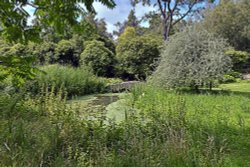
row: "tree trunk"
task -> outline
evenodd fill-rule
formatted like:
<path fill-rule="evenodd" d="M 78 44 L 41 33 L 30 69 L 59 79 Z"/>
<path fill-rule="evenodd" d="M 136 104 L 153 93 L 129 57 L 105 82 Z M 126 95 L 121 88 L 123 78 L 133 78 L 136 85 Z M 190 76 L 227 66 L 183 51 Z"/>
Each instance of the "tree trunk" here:
<path fill-rule="evenodd" d="M 173 21 L 172 16 L 171 14 L 171 16 L 167 18 L 166 15 L 164 19 L 163 17 L 163 33 L 164 41 L 166 41 L 166 43 L 169 39 L 169 37 L 172 25 L 172 19 Z"/>
<path fill-rule="evenodd" d="M 212 85 L 213 87 L 212 80 L 211 82 L 210 80 L 209 87 L 210 92 L 212 89 Z"/>
<path fill-rule="evenodd" d="M 163 35 L 164 41 L 167 41 L 168 39 L 168 29 L 169 29 L 167 25 L 167 21 L 166 18 L 164 18 L 163 23 Z"/>
<path fill-rule="evenodd" d="M 199 93 L 199 87 L 200 86 L 196 85 L 194 87 L 195 92 L 198 93 Z"/>

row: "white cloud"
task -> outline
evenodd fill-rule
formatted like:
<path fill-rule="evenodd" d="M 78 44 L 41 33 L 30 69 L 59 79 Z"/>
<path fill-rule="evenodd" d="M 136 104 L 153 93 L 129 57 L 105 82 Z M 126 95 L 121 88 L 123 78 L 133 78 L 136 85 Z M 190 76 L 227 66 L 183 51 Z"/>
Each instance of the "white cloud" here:
<path fill-rule="evenodd" d="M 105 18 L 105 20 L 107 23 L 107 28 L 108 32 L 112 32 L 117 28 L 113 25 L 116 23 L 125 21 L 127 18 L 132 7 L 129 0 L 124 0 L 122 1 L 116 2 L 117 4 L 115 8 L 113 9 L 109 9 L 101 4 L 102 3 L 96 2 L 94 3 L 94 7 L 97 13 L 97 18 Z M 149 12 L 151 11 L 155 11 L 156 9 L 155 7 L 151 6 L 143 6 L 142 4 L 138 4 L 135 8 L 135 14 L 139 19 L 144 16 L 144 14 Z M 142 23 L 142 26 L 148 26 L 148 24 L 146 23 Z"/>

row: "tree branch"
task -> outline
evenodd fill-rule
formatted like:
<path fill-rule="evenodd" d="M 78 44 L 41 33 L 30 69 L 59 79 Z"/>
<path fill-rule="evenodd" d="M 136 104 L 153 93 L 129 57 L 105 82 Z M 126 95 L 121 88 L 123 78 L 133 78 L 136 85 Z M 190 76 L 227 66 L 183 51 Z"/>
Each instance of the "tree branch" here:
<path fill-rule="evenodd" d="M 166 12 L 165 14 L 160 0 L 157 0 L 161 13 L 165 20 L 166 16 Z"/>
<path fill-rule="evenodd" d="M 187 16 L 192 10 L 192 9 L 194 6 L 198 1 L 199 0 L 194 1 L 192 4 L 190 4 L 188 9 L 186 13 L 185 13 L 178 19 L 173 23 L 173 25 L 177 24 L 179 22 Z"/>

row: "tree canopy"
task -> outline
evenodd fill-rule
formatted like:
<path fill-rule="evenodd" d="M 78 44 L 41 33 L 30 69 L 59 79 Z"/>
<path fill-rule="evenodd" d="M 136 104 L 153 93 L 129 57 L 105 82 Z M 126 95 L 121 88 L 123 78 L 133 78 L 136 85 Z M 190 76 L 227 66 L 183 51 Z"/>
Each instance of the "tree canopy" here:
<path fill-rule="evenodd" d="M 21 42 L 31 40 L 35 40 L 41 30 L 41 25 L 44 25 L 48 27 L 53 26 L 53 27 L 57 33 L 64 33 L 64 27 L 67 25 L 77 26 L 77 20 L 85 11 L 83 7 L 79 4 L 82 4 L 86 7 L 87 11 L 94 12 L 93 4 L 94 0 L 71 0 L 67 1 L 61 0 L 4 0 L 0 2 L 0 24 L 1 34 L 5 36 L 9 41 L 17 41 Z M 29 14 L 26 7 L 30 7 L 33 8 L 37 23 L 33 26 L 29 25 L 28 20 Z M 114 0 L 97 0 L 109 8 L 114 8 L 115 4 Z"/>
<path fill-rule="evenodd" d="M 207 30 L 225 38 L 228 39 L 229 43 L 237 50 L 241 50 L 250 51 L 250 1 L 248 0 L 238 0 L 240 1 L 229 0 L 225 1 L 225 0 L 220 2 L 220 4 L 206 14 L 204 20 L 204 26 Z"/>
<path fill-rule="evenodd" d="M 158 6 L 159 10 L 160 11 L 163 25 L 163 29 L 162 31 L 164 40 L 168 40 L 171 30 L 175 24 L 176 24 L 182 20 L 189 15 L 194 13 L 202 9 L 203 9 L 204 5 L 203 4 L 205 3 L 214 2 L 214 0 L 156 0 L 158 1 L 150 0 L 131 0 L 131 3 L 134 5 L 140 2 L 141 2 L 145 5 L 149 5 L 154 4 L 152 5 Z"/>

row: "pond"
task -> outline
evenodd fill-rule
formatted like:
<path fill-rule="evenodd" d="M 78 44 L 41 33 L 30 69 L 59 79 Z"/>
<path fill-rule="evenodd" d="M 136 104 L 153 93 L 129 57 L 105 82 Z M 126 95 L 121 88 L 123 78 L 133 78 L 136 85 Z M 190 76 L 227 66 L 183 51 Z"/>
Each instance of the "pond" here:
<path fill-rule="evenodd" d="M 107 106 L 110 104 L 119 100 L 119 96 L 117 95 L 97 95 L 93 101 L 92 99 L 90 103 L 89 104 L 89 105 L 96 106 L 96 105 Z"/>

